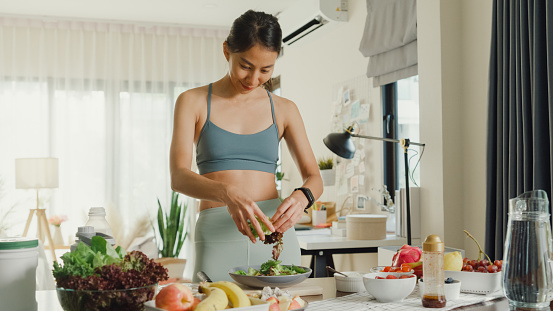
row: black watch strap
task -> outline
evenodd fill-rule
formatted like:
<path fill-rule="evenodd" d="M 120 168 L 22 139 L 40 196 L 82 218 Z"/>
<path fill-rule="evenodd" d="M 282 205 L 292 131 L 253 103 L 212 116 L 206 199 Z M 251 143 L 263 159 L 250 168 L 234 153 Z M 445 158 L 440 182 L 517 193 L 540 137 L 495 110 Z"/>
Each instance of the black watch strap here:
<path fill-rule="evenodd" d="M 309 188 L 304 187 L 301 187 L 294 189 L 294 191 L 301 190 L 308 200 L 308 204 L 305 208 L 304 211 L 305 211 L 312 206 L 315 202 L 315 200 Z"/>

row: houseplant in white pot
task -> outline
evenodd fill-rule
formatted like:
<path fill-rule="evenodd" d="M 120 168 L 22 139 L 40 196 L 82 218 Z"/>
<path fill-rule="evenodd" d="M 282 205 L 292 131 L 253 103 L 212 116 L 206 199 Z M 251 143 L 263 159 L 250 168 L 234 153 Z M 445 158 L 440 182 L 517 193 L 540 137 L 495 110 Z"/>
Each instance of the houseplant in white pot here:
<path fill-rule="evenodd" d="M 154 260 L 160 263 L 167 268 L 169 277 L 182 278 L 185 266 L 186 260 L 178 258 L 179 254 L 188 235 L 188 228 L 186 223 L 187 205 L 183 202 L 179 202 L 179 194 L 173 190 L 169 212 L 165 212 L 158 198 L 158 206 L 157 223 L 158 233 L 160 238 L 157 242 L 160 258 Z"/>
<path fill-rule="evenodd" d="M 335 180 L 336 174 L 334 168 L 334 161 L 332 157 L 324 157 L 318 159 L 318 165 L 320 170 L 321 176 L 323 182 L 323 186 L 332 186 L 335 184 Z"/>

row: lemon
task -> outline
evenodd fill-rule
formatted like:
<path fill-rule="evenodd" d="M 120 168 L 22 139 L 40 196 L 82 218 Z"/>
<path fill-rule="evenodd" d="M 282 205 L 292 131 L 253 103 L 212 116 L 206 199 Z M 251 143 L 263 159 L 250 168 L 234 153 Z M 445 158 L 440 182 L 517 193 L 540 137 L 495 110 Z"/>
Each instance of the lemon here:
<path fill-rule="evenodd" d="M 461 271 L 463 266 L 463 259 L 461 253 L 457 251 L 453 252 L 451 252 L 444 255 L 444 269 L 446 270 L 457 271 Z"/>

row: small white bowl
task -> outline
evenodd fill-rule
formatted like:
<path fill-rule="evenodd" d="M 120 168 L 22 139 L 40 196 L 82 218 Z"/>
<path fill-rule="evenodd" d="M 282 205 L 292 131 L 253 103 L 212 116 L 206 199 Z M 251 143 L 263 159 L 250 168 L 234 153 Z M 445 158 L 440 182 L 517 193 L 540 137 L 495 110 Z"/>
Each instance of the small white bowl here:
<path fill-rule="evenodd" d="M 349 277 L 346 277 L 337 273 L 334 274 L 336 285 L 336 289 L 337 291 L 353 293 L 360 292 L 365 292 L 366 290 L 363 283 L 363 278 L 364 272 L 357 272 L 351 271 L 353 272 L 341 272 Z"/>
<path fill-rule="evenodd" d="M 401 279 L 376 279 L 375 277 L 380 275 L 377 273 L 371 273 L 363 275 L 363 283 L 368 293 L 375 297 L 378 302 L 394 302 L 402 300 L 411 294 L 416 285 L 417 279 L 416 277 L 412 277 Z"/>
<path fill-rule="evenodd" d="M 452 283 L 444 283 L 444 290 L 446 301 L 453 301 L 458 300 L 460 296 L 461 286 L 461 281 L 455 280 L 454 279 Z M 418 284 L 421 297 L 422 298 L 424 290 L 424 281 L 419 281 Z"/>

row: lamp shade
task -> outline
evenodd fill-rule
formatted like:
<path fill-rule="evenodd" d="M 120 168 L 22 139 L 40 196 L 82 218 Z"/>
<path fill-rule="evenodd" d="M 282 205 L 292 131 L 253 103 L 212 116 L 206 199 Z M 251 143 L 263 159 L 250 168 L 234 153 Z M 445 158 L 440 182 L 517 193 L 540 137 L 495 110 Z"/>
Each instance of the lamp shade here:
<path fill-rule="evenodd" d="M 346 131 L 342 133 L 332 133 L 326 136 L 323 140 L 324 144 L 334 153 L 342 158 L 351 159 L 353 158 L 356 150 L 356 148 L 351 138 L 351 134 Z"/>
<path fill-rule="evenodd" d="M 58 158 L 24 158 L 15 160 L 16 186 L 17 189 L 28 189 L 51 188 L 58 188 Z"/>

